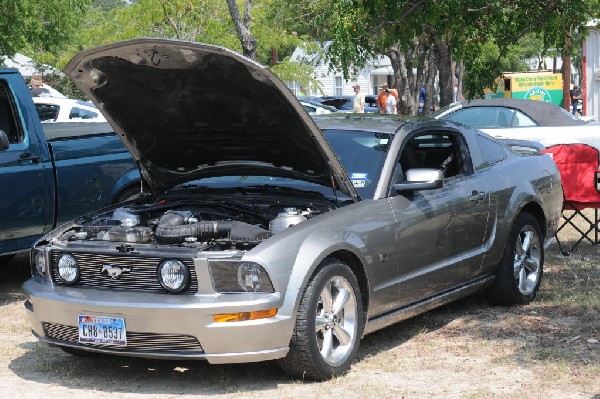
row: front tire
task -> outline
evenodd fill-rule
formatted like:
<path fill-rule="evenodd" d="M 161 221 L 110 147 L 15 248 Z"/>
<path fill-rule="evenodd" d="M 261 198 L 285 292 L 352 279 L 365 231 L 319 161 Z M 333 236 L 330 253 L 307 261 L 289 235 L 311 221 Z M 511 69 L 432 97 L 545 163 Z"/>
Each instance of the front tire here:
<path fill-rule="evenodd" d="M 520 305 L 529 303 L 534 300 L 540 286 L 543 272 L 544 254 L 544 249 L 539 225 L 537 221 L 531 214 L 524 212 L 517 217 L 512 229 L 498 270 L 496 279 L 491 287 L 486 292 L 487 300 L 493 304 L 504 305 Z"/>
<path fill-rule="evenodd" d="M 364 328 L 364 313 L 361 300 L 361 294 L 356 277 L 346 264 L 337 260 L 329 259 L 324 262 L 310 281 L 303 294 L 298 311 L 294 331 L 287 356 L 278 362 L 285 372 L 294 377 L 321 381 L 344 373 L 349 370 L 356 356 L 360 339 Z"/>

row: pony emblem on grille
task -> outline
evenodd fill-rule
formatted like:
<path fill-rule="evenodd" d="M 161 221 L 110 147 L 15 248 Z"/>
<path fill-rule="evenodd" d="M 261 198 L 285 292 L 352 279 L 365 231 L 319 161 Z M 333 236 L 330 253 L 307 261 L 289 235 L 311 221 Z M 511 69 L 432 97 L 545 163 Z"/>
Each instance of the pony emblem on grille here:
<path fill-rule="evenodd" d="M 132 268 L 126 267 L 120 267 L 112 265 L 103 265 L 101 270 L 101 274 L 107 274 L 112 279 L 116 279 L 120 277 L 123 273 L 130 272 Z"/>

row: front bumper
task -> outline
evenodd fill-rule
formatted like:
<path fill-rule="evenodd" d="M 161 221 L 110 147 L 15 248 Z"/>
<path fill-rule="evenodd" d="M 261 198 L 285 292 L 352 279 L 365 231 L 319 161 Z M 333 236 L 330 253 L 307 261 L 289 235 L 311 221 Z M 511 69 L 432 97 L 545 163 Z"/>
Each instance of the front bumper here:
<path fill-rule="evenodd" d="M 254 362 L 279 358 L 286 356 L 293 329 L 293 321 L 290 315 L 294 300 L 286 301 L 283 293 L 261 294 L 224 294 L 181 296 L 59 287 L 39 278 L 32 278 L 22 286 L 28 298 L 25 304 L 28 318 L 34 334 L 41 340 L 49 344 L 125 356 L 170 359 L 205 359 L 212 363 Z M 78 315 L 94 315 L 124 318 L 128 337 L 127 346 L 96 344 L 79 344 L 77 332 Z M 278 315 L 269 318 L 236 322 L 215 323 L 213 319 L 213 314 L 256 311 L 278 307 Z M 131 346 L 129 340 L 131 334 Z"/>

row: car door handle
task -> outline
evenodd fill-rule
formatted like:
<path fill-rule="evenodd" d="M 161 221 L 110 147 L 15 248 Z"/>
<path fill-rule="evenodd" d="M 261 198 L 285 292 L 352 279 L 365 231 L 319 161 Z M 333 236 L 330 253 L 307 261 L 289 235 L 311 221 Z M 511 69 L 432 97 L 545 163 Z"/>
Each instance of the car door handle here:
<path fill-rule="evenodd" d="M 473 202 L 476 202 L 484 200 L 486 196 L 486 193 L 484 192 L 479 192 L 475 190 L 472 193 L 471 197 L 469 197 L 469 200 Z"/>
<path fill-rule="evenodd" d="M 32 155 L 31 153 L 25 152 L 21 154 L 19 158 L 19 163 L 23 164 L 27 164 L 36 163 L 39 161 L 39 156 Z"/>

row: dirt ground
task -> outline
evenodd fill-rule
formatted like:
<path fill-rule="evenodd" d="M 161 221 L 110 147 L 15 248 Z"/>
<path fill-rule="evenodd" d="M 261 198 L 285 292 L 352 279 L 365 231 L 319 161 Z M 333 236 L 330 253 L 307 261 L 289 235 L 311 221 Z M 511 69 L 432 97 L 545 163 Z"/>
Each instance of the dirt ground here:
<path fill-rule="evenodd" d="M 490 307 L 480 295 L 470 297 L 367 336 L 361 342 L 359 357 L 348 374 L 328 382 L 317 383 L 288 379 L 274 363 L 214 366 L 202 361 L 192 362 L 157 361 L 111 357 L 75 358 L 61 351 L 41 344 L 31 335 L 25 316 L 21 286 L 28 276 L 28 260 L 19 256 L 0 272 L 0 398 L 183 398 L 203 396 L 218 398 L 307 398 L 330 397 L 427 398 L 489 398 L 600 399 L 600 248 L 585 244 L 577 254 L 567 258 L 561 256 L 554 245 L 548 249 L 544 281 L 538 298 L 533 304 L 523 307 Z"/>

